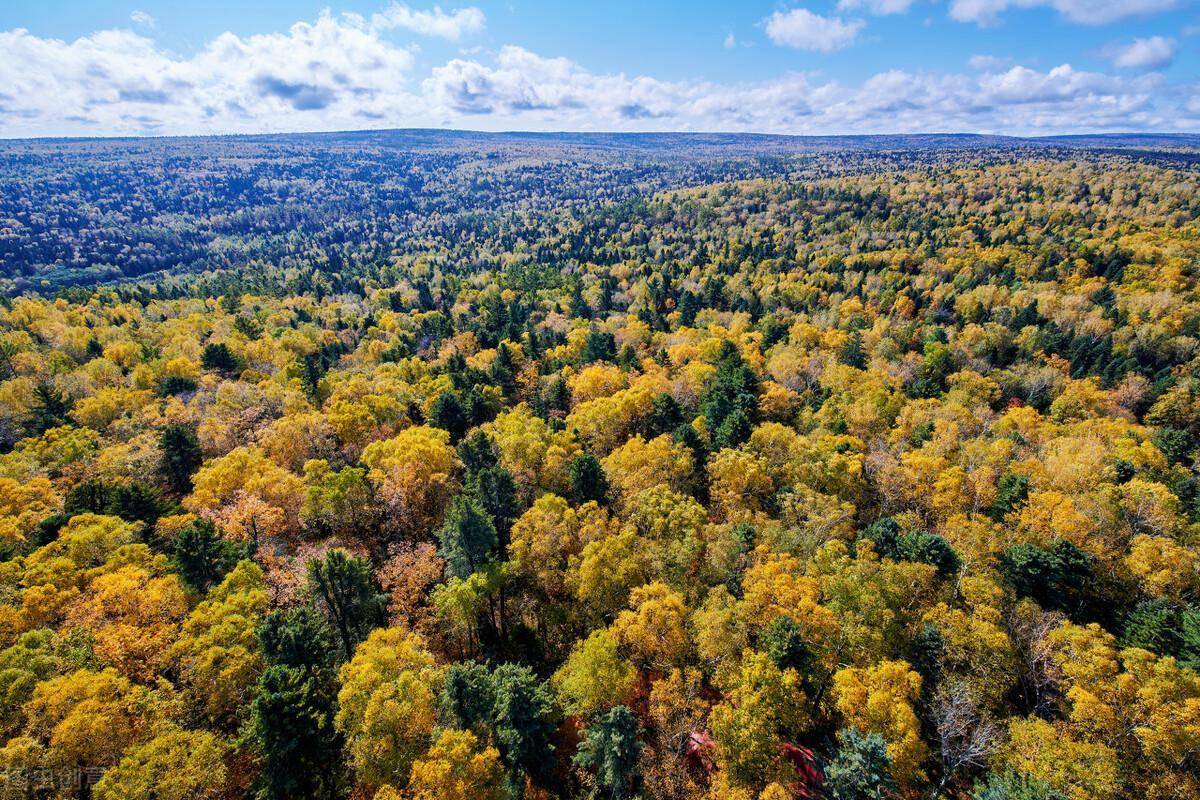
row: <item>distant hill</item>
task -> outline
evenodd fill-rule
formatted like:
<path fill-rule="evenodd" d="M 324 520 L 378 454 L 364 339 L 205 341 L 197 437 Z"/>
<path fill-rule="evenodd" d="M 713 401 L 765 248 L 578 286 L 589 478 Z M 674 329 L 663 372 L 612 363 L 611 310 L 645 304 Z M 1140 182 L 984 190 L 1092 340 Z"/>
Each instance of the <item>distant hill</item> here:
<path fill-rule="evenodd" d="M 798 136 L 728 133 L 503 133 L 408 129 L 252 136 L 0 140 L 0 293 L 11 294 L 114 281 L 257 268 L 261 265 L 328 270 L 374 265 L 408 252 L 430 236 L 473 235 L 483 218 L 514 214 L 540 214 L 642 201 L 664 190 L 751 179 L 780 178 L 804 182 L 863 173 L 1011 161 L 1032 154 L 1127 158 L 1185 167 L 1200 163 L 1200 135 L 1123 134 L 1026 138 L 948 133 L 856 136 Z"/>

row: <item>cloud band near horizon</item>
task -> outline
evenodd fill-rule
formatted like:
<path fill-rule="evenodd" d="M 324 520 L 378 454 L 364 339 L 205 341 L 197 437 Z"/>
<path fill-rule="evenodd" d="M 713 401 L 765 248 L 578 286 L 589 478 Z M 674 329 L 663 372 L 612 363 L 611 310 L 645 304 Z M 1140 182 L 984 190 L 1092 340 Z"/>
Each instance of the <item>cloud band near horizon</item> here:
<path fill-rule="evenodd" d="M 281 32 L 247 36 L 223 33 L 189 56 L 174 55 L 155 42 L 152 20 L 139 29 L 104 30 L 70 41 L 38 37 L 23 29 L 0 32 L 0 136 L 178 135 L 410 127 L 451 127 L 483 130 L 738 131 L 809 134 L 962 131 L 1021 135 L 1121 130 L 1194 131 L 1200 128 L 1200 96 L 1195 85 L 1175 85 L 1148 69 L 1170 56 L 1165 42 L 1142 43 L 1114 58 L 1145 69 L 1110 73 L 1079 70 L 1066 63 L 1043 70 L 984 58 L 962 72 L 883 70 L 855 84 L 793 71 L 768 80 L 736 83 L 660 79 L 652 76 L 592 71 L 565 57 L 548 57 L 511 44 L 487 55 L 462 55 L 418 72 L 415 45 L 395 44 L 386 33 L 398 29 L 455 42 L 484 28 L 485 20 L 478 10 L 418 12 L 405 9 L 368 17 L 325 14 Z M 858 21 L 776 15 L 767 34 L 783 46 L 807 46 L 814 24 L 844 47 L 859 33 Z"/>

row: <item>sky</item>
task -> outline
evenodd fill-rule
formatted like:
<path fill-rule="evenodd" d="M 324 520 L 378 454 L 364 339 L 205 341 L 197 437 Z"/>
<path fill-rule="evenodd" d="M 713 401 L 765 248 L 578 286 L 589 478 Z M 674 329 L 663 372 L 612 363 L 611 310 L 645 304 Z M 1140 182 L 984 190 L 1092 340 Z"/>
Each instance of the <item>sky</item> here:
<path fill-rule="evenodd" d="M 419 127 L 483 130 L 596 131 L 740 131 L 801 134 L 967 132 L 1027 135 L 1129 131 L 1200 132 L 1200 0 L 812 0 L 781 2 L 508 0 L 457 5 L 358 0 L 337 4 L 291 0 L 1 0 L 0 5 L 0 137 L 172 135 L 348 130 Z"/>

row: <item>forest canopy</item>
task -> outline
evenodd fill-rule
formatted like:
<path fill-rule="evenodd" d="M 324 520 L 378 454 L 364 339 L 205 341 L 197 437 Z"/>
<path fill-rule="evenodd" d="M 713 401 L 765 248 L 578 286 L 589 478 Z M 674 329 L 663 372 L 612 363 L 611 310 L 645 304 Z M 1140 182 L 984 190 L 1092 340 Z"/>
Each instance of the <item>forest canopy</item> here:
<path fill-rule="evenodd" d="M 78 147 L 60 167 L 41 151 L 7 149 L 0 231 L 5 290 L 0 318 L 0 797 L 458 799 L 577 798 L 1102 800 L 1200 798 L 1200 175 L 1188 153 L 986 146 L 727 153 L 614 143 L 583 158 L 571 141 L 475 150 L 461 143 L 388 154 L 377 140 L 349 159 L 290 136 L 265 151 L 219 139 L 202 146 Z"/>

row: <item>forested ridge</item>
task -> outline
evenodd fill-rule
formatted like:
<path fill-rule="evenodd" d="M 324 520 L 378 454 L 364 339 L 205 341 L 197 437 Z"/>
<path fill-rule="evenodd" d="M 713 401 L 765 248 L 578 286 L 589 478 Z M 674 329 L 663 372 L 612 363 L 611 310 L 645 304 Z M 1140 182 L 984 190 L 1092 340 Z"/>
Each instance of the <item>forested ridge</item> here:
<path fill-rule="evenodd" d="M 366 135 L 316 145 L 302 137 L 201 142 L 6 144 L 0 190 L 0 620 L 0 798 L 515 800 L 519 798 L 1108 800 L 1200 798 L 1200 174 L 1185 143 L 1005 143 L 806 149 L 771 139 L 738 141 L 586 139 L 414 140 L 408 150 Z"/>

